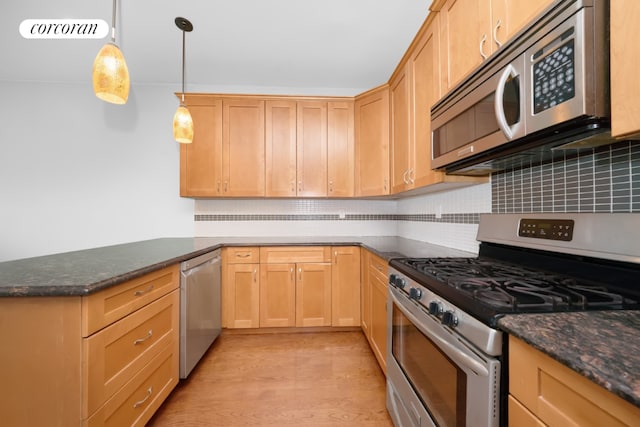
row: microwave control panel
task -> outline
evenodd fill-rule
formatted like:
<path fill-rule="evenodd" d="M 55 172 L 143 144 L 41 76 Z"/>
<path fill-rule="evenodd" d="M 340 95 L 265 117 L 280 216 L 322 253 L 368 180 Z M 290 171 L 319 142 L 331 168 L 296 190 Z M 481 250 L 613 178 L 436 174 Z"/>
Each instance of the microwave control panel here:
<path fill-rule="evenodd" d="M 518 234 L 521 237 L 546 239 L 550 240 L 571 241 L 573 237 L 574 225 L 574 220 L 542 219 L 528 219 L 522 218 L 520 222 Z"/>
<path fill-rule="evenodd" d="M 574 97 L 575 93 L 575 52 L 573 27 L 551 43 L 538 51 L 533 56 L 533 103 L 534 115 L 542 112 Z"/>

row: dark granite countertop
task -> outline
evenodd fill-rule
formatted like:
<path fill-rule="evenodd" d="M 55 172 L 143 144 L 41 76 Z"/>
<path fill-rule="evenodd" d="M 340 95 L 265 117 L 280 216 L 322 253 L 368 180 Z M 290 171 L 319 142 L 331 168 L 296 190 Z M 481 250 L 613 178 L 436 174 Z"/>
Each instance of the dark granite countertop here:
<path fill-rule="evenodd" d="M 498 326 L 508 333 L 519 338 L 601 386 L 635 405 L 640 407 L 640 311 L 598 311 L 507 315 L 498 321 Z"/>
<path fill-rule="evenodd" d="M 223 246 L 298 245 L 360 245 L 387 259 L 398 256 L 417 257 L 429 257 L 474 256 L 471 253 L 394 236 L 368 237 L 315 237 L 245 237 L 239 238 L 227 237 L 165 238 L 122 244 L 4 262 L 0 263 L 0 297 L 33 296 L 79 296 L 88 294 L 140 276 L 150 272 L 194 257 Z"/>

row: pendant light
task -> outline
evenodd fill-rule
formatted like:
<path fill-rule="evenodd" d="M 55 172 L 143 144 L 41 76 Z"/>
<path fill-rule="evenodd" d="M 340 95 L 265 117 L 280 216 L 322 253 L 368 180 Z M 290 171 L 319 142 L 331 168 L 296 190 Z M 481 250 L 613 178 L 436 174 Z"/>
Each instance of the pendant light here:
<path fill-rule="evenodd" d="M 104 101 L 116 104 L 125 104 L 128 98 L 130 85 L 130 81 L 128 69 L 123 54 L 115 43 L 116 1 L 118 0 L 113 0 L 111 41 L 104 45 L 94 60 L 93 69 L 93 86 L 95 95 Z"/>
<path fill-rule="evenodd" d="M 175 21 L 176 26 L 182 31 L 182 86 L 181 101 L 173 119 L 173 127 L 174 139 L 179 143 L 191 143 L 193 139 L 194 131 L 193 121 L 191 115 L 184 102 L 184 91 L 185 80 L 184 76 L 185 68 L 185 36 L 186 32 L 191 32 L 193 29 L 191 22 L 184 18 L 176 16 Z"/>

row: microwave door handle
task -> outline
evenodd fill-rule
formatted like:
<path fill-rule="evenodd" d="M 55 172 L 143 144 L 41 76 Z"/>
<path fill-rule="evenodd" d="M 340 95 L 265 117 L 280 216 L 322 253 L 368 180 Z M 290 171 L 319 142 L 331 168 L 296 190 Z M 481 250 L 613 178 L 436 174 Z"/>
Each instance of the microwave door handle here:
<path fill-rule="evenodd" d="M 495 93 L 494 107 L 496 119 L 499 127 L 505 136 L 510 140 L 513 138 L 513 131 L 507 122 L 504 111 L 503 103 L 504 89 L 508 78 L 517 76 L 517 72 L 513 66 L 510 63 L 503 72 L 499 80 Z"/>
<path fill-rule="evenodd" d="M 447 355 L 450 358 L 460 365 L 469 369 L 481 376 L 488 376 L 489 372 L 487 368 L 460 349 L 443 338 L 428 325 L 421 321 L 412 313 L 404 307 L 392 290 L 390 290 L 389 295 L 391 299 L 405 316 L 420 330 L 439 346 Z"/>

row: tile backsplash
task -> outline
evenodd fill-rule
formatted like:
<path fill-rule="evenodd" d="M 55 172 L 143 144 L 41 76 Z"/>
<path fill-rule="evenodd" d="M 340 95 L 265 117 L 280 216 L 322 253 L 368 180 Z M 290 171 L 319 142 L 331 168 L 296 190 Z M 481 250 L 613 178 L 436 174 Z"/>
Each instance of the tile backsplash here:
<path fill-rule="evenodd" d="M 564 158 L 545 164 L 527 164 L 520 168 L 510 170 L 492 175 L 491 195 L 493 213 L 544 212 L 640 212 L 640 141 L 626 141 L 610 145 L 596 148 L 576 157 L 565 154 Z"/>
<path fill-rule="evenodd" d="M 490 184 L 483 185 L 397 200 L 324 199 L 199 199 L 195 201 L 194 223 L 196 236 L 342 236 L 395 235 L 477 253 L 476 235 L 479 213 L 490 211 Z"/>

